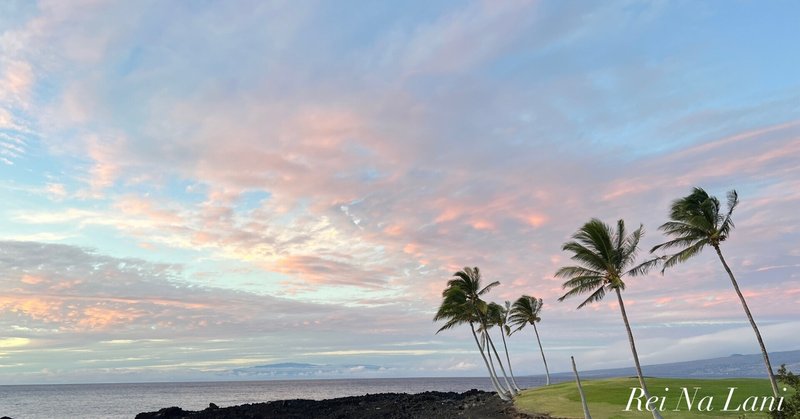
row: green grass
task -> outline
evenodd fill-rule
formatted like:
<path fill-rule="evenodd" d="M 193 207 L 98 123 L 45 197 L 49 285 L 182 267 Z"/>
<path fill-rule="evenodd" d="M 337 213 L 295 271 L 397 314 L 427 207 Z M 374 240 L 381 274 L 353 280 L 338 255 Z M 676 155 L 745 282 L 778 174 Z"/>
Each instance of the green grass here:
<path fill-rule="evenodd" d="M 768 396 L 772 394 L 769 382 L 764 379 L 748 379 L 744 378 L 718 380 L 647 378 L 646 381 L 652 396 L 666 397 L 662 414 L 665 419 L 674 418 L 712 418 L 716 417 L 737 418 L 769 418 L 767 413 L 746 411 L 732 412 L 722 412 L 731 386 L 736 388 L 728 409 L 734 409 L 751 396 Z M 612 379 L 582 381 L 592 417 L 596 419 L 615 418 L 653 418 L 649 412 L 625 411 L 633 387 L 639 387 L 637 378 L 614 378 Z M 548 413 L 554 417 L 571 418 L 583 418 L 583 411 L 575 382 L 566 382 L 549 386 L 523 391 L 515 400 L 515 405 L 519 410 L 530 413 Z M 682 393 L 682 387 L 687 387 L 690 398 L 694 393 L 694 387 L 700 387 L 691 410 L 687 409 L 686 398 L 680 401 L 679 411 L 675 411 Z M 713 396 L 712 411 L 698 411 L 698 404 L 703 396 Z M 762 404 L 759 397 L 758 408 Z M 635 401 L 632 408 L 636 409 Z"/>

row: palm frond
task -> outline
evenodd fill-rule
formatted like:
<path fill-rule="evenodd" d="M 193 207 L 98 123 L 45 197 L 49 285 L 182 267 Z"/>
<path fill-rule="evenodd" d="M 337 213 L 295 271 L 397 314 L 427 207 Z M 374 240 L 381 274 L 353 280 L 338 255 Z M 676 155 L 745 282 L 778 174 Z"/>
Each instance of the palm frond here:
<path fill-rule="evenodd" d="M 707 234 L 707 230 L 690 223 L 694 219 L 688 219 L 684 221 L 669 221 L 661 225 L 658 229 L 668 236 L 682 237 L 703 236 Z"/>
<path fill-rule="evenodd" d="M 708 239 L 703 239 L 690 246 L 671 256 L 667 257 L 662 266 L 662 275 L 665 271 L 665 270 L 679 263 L 683 262 L 700 253 L 704 247 L 708 244 Z"/>
<path fill-rule="evenodd" d="M 729 236 L 730 232 L 735 226 L 732 219 L 732 214 L 737 205 L 739 201 L 737 192 L 734 190 L 730 190 L 727 195 L 727 202 L 728 210 L 719 228 L 721 240 L 725 240 Z"/>
<path fill-rule="evenodd" d="M 679 247 L 683 248 L 694 244 L 698 241 L 704 239 L 704 237 L 683 237 L 671 240 L 653 247 L 650 251 L 652 253 L 660 249 L 665 249 L 663 250 Z"/>
<path fill-rule="evenodd" d="M 624 243 L 626 238 L 626 231 L 625 227 L 624 220 L 620 219 L 617 223 L 617 229 L 614 234 L 614 238 L 616 243 L 616 249 L 621 249 L 624 247 Z"/>
<path fill-rule="evenodd" d="M 582 264 L 584 268 L 600 271 L 606 271 L 611 268 L 610 259 L 606 259 L 598 253 L 593 251 L 587 247 L 580 243 L 574 241 L 565 243 L 562 247 L 562 250 L 571 252 L 572 254 L 570 258 L 574 261 Z"/>
<path fill-rule="evenodd" d="M 488 304 L 484 301 L 479 299 L 477 300 L 472 302 L 472 306 L 473 306 L 477 315 L 485 320 L 485 316 L 488 314 L 489 308 Z"/>
<path fill-rule="evenodd" d="M 695 187 L 690 195 L 685 197 L 675 200 L 671 206 L 670 215 L 670 219 L 674 221 L 682 221 L 693 226 L 705 231 L 711 231 L 716 229 L 718 223 L 719 205 L 719 201 L 715 198 L 709 195 L 701 188 Z"/>
<path fill-rule="evenodd" d="M 727 216 L 731 216 L 736 206 L 738 206 L 739 201 L 738 196 L 738 194 L 736 190 L 732 190 L 727 193 L 726 198 L 727 196 L 727 203 L 728 209 Z"/>
<path fill-rule="evenodd" d="M 478 292 L 478 296 L 483 295 L 487 293 L 493 288 L 501 284 L 500 283 L 499 281 L 495 281 L 487 285 L 482 289 Z"/>
<path fill-rule="evenodd" d="M 604 260 L 611 260 L 613 249 L 611 228 L 606 224 L 597 218 L 593 218 L 587 223 L 579 229 L 573 237 L 576 240 L 582 243 L 584 247 L 591 249 Z"/>
<path fill-rule="evenodd" d="M 645 275 L 652 269 L 665 259 L 664 257 L 657 257 L 643 262 L 627 271 L 625 275 L 636 277 L 635 276 Z"/>
<path fill-rule="evenodd" d="M 458 319 L 452 319 L 448 321 L 434 333 L 438 334 L 443 331 L 451 329 L 463 323 L 465 323 L 464 322 Z"/>
<path fill-rule="evenodd" d="M 558 269 L 556 276 L 559 277 L 563 277 L 586 276 L 602 276 L 603 274 L 601 271 L 594 270 L 579 266 L 568 266 Z"/>
<path fill-rule="evenodd" d="M 601 285 L 605 282 L 605 277 L 593 276 L 577 276 L 569 279 L 562 284 L 562 289 L 565 289 L 575 287 L 589 287 L 593 288 Z"/>
<path fill-rule="evenodd" d="M 602 287 L 598 289 L 593 293 L 584 301 L 576 308 L 580 309 L 586 305 L 594 302 L 599 301 L 604 297 L 606 292 L 606 287 Z"/>
<path fill-rule="evenodd" d="M 503 311 L 503 307 L 496 303 L 492 302 L 487 305 L 486 320 L 487 326 L 503 325 L 505 322 L 505 314 Z"/>
<path fill-rule="evenodd" d="M 618 250 L 620 252 L 620 260 L 619 262 L 621 270 L 634 263 L 638 252 L 638 245 L 644 233 L 644 226 L 640 224 L 639 228 L 619 242 L 620 246 Z"/>
<path fill-rule="evenodd" d="M 601 282 L 599 287 L 596 283 L 589 283 L 591 284 L 577 285 L 573 287 L 562 296 L 557 299 L 561 302 L 568 298 L 589 292 L 594 291 L 599 288 L 603 288 L 604 286 Z"/>

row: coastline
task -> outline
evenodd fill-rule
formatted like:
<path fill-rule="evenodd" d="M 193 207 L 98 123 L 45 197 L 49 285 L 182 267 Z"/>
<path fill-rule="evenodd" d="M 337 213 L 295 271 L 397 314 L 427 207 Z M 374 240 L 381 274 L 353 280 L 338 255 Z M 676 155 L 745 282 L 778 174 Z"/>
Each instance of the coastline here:
<path fill-rule="evenodd" d="M 270 417 L 291 418 L 317 418 L 321 419 L 346 418 L 379 418 L 394 419 L 429 418 L 433 417 L 442 418 L 528 419 L 541 418 L 546 416 L 533 416 L 517 411 L 511 402 L 502 401 L 494 392 L 487 392 L 473 389 L 462 393 L 430 391 L 416 394 L 398 393 L 385 393 L 317 400 L 295 399 L 274 401 L 226 407 L 218 407 L 212 403 L 207 409 L 196 411 L 187 411 L 177 407 L 164 408 L 154 412 L 145 412 L 137 414 L 135 419 L 177 419 L 182 418 L 205 419 L 252 418 Z"/>

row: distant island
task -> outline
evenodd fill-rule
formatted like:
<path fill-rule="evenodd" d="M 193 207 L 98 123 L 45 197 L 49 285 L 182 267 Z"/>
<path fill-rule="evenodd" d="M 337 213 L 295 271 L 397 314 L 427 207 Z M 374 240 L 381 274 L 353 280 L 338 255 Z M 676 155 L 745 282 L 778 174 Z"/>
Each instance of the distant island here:
<path fill-rule="evenodd" d="M 668 378 L 762 378 L 764 374 L 763 369 L 763 359 L 761 354 L 734 354 L 724 357 L 660 364 L 646 365 L 641 368 L 646 375 Z M 800 368 L 800 350 L 769 352 L 776 368 L 785 363 L 789 370 L 796 371 Z M 621 368 L 581 371 L 581 377 L 592 378 L 617 377 L 635 375 L 634 367 Z M 561 373 L 560 375 L 571 375 L 571 373 Z"/>
<path fill-rule="evenodd" d="M 642 367 L 647 375 L 669 378 L 723 378 L 744 377 L 761 378 L 763 374 L 763 359 L 760 354 L 733 354 L 724 357 L 660 364 L 646 365 Z M 232 369 L 221 374 L 221 378 L 234 378 L 248 380 L 327 378 L 342 378 L 342 371 L 379 373 L 390 369 L 380 365 L 358 364 L 317 364 L 293 362 L 285 362 Z M 800 370 L 800 350 L 769 353 L 777 367 L 785 363 L 790 370 Z M 581 376 L 588 378 L 616 377 L 636 375 L 633 367 L 581 371 Z M 560 372 L 551 374 L 555 378 L 566 378 L 571 380 L 572 372 Z M 376 374 L 368 378 L 387 378 Z"/>

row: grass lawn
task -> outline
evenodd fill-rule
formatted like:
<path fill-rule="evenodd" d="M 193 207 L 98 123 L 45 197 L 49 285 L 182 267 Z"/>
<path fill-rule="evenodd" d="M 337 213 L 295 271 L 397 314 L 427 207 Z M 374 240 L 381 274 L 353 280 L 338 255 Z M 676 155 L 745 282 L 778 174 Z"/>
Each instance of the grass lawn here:
<path fill-rule="evenodd" d="M 737 387 L 727 409 L 732 410 L 739 406 L 750 396 L 759 396 L 757 410 L 761 405 L 761 397 L 772 395 L 769 383 L 766 379 L 749 379 L 745 378 L 716 380 L 708 379 L 687 379 L 647 378 L 646 381 L 652 396 L 666 397 L 662 414 L 665 419 L 674 418 L 711 418 L 716 417 L 739 418 L 769 418 L 768 414 L 743 410 L 726 412 L 722 411 L 728 398 L 730 387 Z M 599 380 L 581 380 L 593 419 L 620 418 L 652 418 L 652 414 L 646 411 L 624 411 L 631 394 L 631 387 L 639 387 L 637 378 L 615 378 Z M 530 413 L 548 413 L 554 417 L 583 418 L 583 413 L 577 388 L 574 382 L 567 382 L 524 391 L 515 400 L 515 405 L 519 410 Z M 687 388 L 690 399 L 694 394 L 694 387 L 699 387 L 692 409 L 688 409 L 685 396 L 681 401 L 682 387 Z M 712 411 L 698 411 L 698 405 L 704 396 L 713 396 Z M 631 410 L 637 409 L 635 400 Z M 675 412 L 677 406 L 680 410 Z"/>

